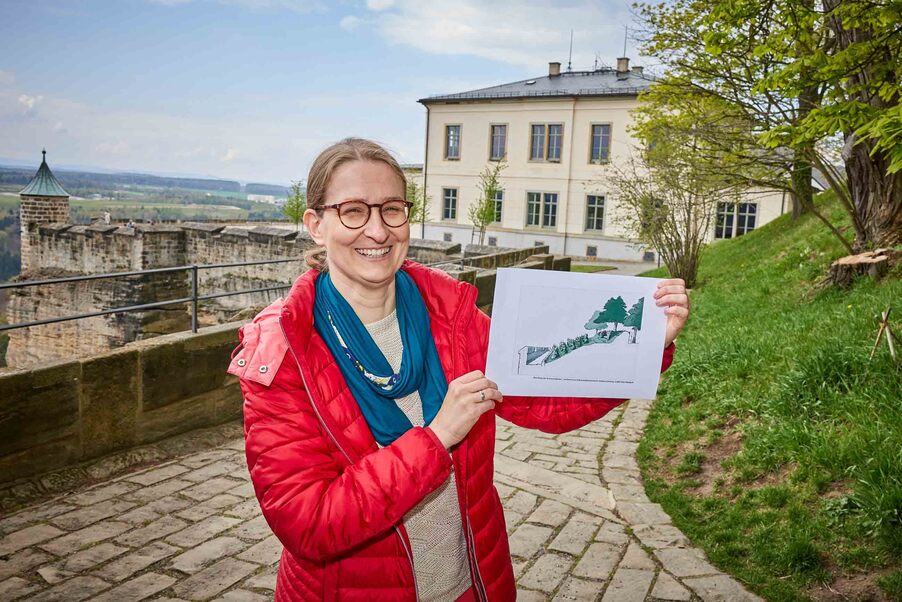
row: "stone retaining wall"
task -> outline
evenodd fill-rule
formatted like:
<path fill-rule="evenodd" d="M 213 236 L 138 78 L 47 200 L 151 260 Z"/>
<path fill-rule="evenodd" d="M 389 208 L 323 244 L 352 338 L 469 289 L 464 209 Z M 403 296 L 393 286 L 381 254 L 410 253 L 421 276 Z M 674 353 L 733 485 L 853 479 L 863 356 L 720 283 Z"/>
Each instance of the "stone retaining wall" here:
<path fill-rule="evenodd" d="M 64 361 L 32 369 L 1 369 L 0 377 L 0 484 L 95 458 L 111 452 L 155 441 L 179 433 L 236 419 L 241 416 L 241 397 L 236 380 L 225 373 L 231 352 L 237 343 L 237 322 L 203 329 L 197 335 L 189 332 L 167 335 L 80 360 Z"/>

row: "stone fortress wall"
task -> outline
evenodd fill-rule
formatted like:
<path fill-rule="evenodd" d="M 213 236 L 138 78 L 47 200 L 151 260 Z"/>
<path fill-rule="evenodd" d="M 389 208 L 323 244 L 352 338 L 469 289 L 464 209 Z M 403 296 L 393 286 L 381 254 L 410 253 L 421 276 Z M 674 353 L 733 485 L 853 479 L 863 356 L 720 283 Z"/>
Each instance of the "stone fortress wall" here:
<path fill-rule="evenodd" d="M 29 269 L 23 272 L 23 280 L 150 270 L 180 266 L 198 266 L 278 259 L 296 259 L 291 262 L 252 266 L 237 266 L 198 270 L 198 295 L 204 295 L 289 284 L 307 268 L 302 257 L 314 244 L 308 234 L 287 227 L 231 225 L 207 223 L 139 225 L 133 228 L 101 224 L 87 226 L 64 223 L 32 224 L 28 253 Z M 113 314 L 9 331 L 8 366 L 23 367 L 102 352 L 137 340 L 190 329 L 190 303 L 179 303 L 151 310 Z M 11 324 L 191 297 L 191 271 L 179 272 L 166 272 L 14 289 L 7 312 Z M 534 254 L 547 252 L 547 247 L 512 249 L 471 245 L 464 249 L 456 243 L 411 238 L 408 256 L 419 263 L 434 264 L 459 278 L 474 283 L 479 272 L 519 263 Z M 199 324 L 210 325 L 237 319 L 249 319 L 254 311 L 287 293 L 286 289 L 205 300 L 199 304 Z M 480 304 L 491 303 L 492 288 L 480 287 Z"/>

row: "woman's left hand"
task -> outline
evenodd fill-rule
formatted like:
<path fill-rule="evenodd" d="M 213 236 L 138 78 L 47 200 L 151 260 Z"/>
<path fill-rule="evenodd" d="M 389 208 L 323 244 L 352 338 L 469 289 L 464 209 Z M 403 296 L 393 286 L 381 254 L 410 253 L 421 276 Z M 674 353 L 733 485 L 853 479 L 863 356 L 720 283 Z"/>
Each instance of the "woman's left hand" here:
<path fill-rule="evenodd" d="M 665 334 L 665 347 L 669 346 L 675 339 L 684 326 L 689 316 L 689 302 L 684 280 L 680 279 L 666 279 L 659 282 L 654 296 L 657 306 L 666 308 L 665 312 L 667 319 Z"/>

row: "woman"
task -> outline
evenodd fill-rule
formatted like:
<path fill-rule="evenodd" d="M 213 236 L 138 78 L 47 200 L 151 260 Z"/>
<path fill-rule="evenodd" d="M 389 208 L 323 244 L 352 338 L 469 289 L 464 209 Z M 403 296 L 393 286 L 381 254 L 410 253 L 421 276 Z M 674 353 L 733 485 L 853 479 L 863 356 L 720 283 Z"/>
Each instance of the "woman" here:
<path fill-rule="evenodd" d="M 515 600 L 516 593 L 501 504 L 492 482 L 495 415 L 519 425 L 556 433 L 576 429 L 604 415 L 623 400 L 507 397 L 484 374 L 490 318 L 475 308 L 476 288 L 406 259 L 410 234 L 404 175 L 396 161 L 379 145 L 352 137 L 327 148 L 313 163 L 308 180 L 305 226 L 322 251 L 307 257 L 312 267 L 296 281 L 287 297 L 272 304 L 241 330 L 242 347 L 228 369 L 239 377 L 245 400 L 246 453 L 253 484 L 265 518 L 284 546 L 277 581 L 276 600 Z M 672 361 L 673 341 L 689 314 L 683 281 L 670 280 L 656 292 L 658 303 L 669 307 L 664 369 Z"/>

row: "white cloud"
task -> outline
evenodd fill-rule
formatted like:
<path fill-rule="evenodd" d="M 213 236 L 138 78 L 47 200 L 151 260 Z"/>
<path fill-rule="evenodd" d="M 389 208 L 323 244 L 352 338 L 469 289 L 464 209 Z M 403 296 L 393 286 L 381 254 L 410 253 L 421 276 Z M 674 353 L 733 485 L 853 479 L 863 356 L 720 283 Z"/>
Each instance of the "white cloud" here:
<path fill-rule="evenodd" d="M 42 95 L 33 96 L 25 94 L 20 94 L 17 99 L 19 104 L 25 107 L 26 112 L 32 112 L 37 104 L 44 100 Z"/>
<path fill-rule="evenodd" d="M 15 77 L 14 73 L 10 71 L 0 70 L 0 85 L 12 85 L 15 81 Z"/>
<path fill-rule="evenodd" d="M 356 16 L 352 15 L 347 15 L 340 20 L 339 24 L 342 29 L 349 32 L 354 31 L 363 23 L 363 20 Z"/>
<path fill-rule="evenodd" d="M 338 139 L 352 135 L 368 137 L 382 142 L 397 152 L 402 162 L 422 162 L 422 109 L 411 102 L 411 93 L 374 92 L 366 94 L 325 93 L 318 95 L 304 95 L 297 103 L 281 112 L 280 119 L 252 113 L 219 118 L 135 110 L 125 107 L 96 107 L 45 93 L 40 99 L 11 84 L 0 88 L 0 156 L 19 159 L 31 159 L 45 146 L 56 164 L 90 165 L 112 169 L 207 175 L 238 180 L 284 183 L 305 178 L 307 169 L 319 151 Z M 36 99 L 32 114 L 19 100 L 20 95 Z M 373 114 L 383 115 L 385 119 L 372 119 Z M 369 111 L 358 111 L 360 106 L 367 106 Z"/>
<path fill-rule="evenodd" d="M 368 9 L 375 11 L 380 11 L 385 10 L 394 6 L 395 4 L 395 0 L 367 0 L 366 4 Z"/>
<path fill-rule="evenodd" d="M 398 0 L 396 9 L 375 14 L 376 30 L 391 43 L 408 45 L 433 54 L 458 55 L 471 55 L 538 70 L 545 69 L 549 61 L 560 61 L 566 69 L 570 40 L 570 30 L 573 29 L 573 70 L 591 70 L 597 52 L 610 65 L 622 52 L 624 27 L 632 22 L 626 0 L 560 0 L 553 2 L 534 0 L 498 0 L 491 2 L 476 0 L 434 0 L 427 2 L 412 0 Z M 381 0 L 369 0 L 376 3 L 382 4 Z"/>

